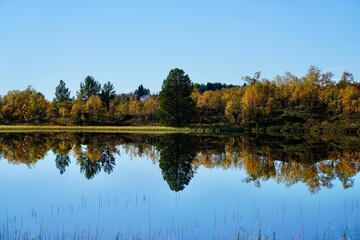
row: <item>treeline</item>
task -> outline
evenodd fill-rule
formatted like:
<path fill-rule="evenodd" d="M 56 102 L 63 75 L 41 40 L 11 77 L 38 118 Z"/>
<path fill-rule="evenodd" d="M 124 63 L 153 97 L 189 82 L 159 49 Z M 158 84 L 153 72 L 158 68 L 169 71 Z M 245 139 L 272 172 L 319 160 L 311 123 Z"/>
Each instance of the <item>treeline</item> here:
<path fill-rule="evenodd" d="M 0 124 L 39 124 L 62 125 L 125 125 L 154 124 L 158 123 L 157 112 L 159 105 L 156 95 L 151 96 L 149 89 L 145 88 L 141 85 L 132 93 L 124 94 L 126 93 L 118 94 L 117 95 L 112 83 L 108 82 L 102 85 L 91 76 L 87 76 L 84 81 L 80 83 L 80 88 L 75 97 L 70 96 L 71 92 L 62 79 L 55 90 L 55 97 L 51 102 L 45 99 L 43 94 L 30 87 L 23 91 L 9 91 L 7 95 L 0 97 Z M 143 96 L 148 96 L 142 100 Z"/>
<path fill-rule="evenodd" d="M 221 125 L 242 126 L 248 128 L 254 128 L 274 126 L 282 126 L 301 127 L 314 125 L 324 127 L 336 125 L 359 128 L 360 104 L 360 83 L 356 82 L 352 74 L 345 71 L 338 82 L 333 81 L 333 75 L 330 71 L 324 73 L 317 67 L 311 66 L 305 76 L 299 78 L 288 72 L 281 76 L 276 76 L 273 80 L 261 79 L 260 72 L 242 78 L 247 83 L 242 86 L 227 85 L 219 83 L 193 84 L 190 79 L 182 70 L 176 69 L 171 71 L 164 83 L 159 95 L 151 95 L 149 90 L 141 86 L 132 94 L 117 94 L 112 84 L 108 82 L 102 85 L 89 75 L 82 83 L 74 98 L 70 98 L 70 92 L 62 80 L 55 91 L 55 98 L 51 102 L 46 100 L 43 94 L 31 88 L 21 91 L 11 91 L 6 95 L 0 98 L 0 124 L 42 124 L 65 125 L 154 125 L 158 124 L 171 125 Z M 176 89 L 186 89 L 186 95 L 178 93 L 170 87 L 181 86 L 177 81 L 180 77 L 185 79 L 185 87 Z M 185 118 L 187 121 L 178 121 Z M 182 106 L 180 103 L 186 100 Z"/>
<path fill-rule="evenodd" d="M 196 103 L 200 123 L 227 123 L 233 125 L 240 125 L 248 127 L 271 126 L 283 126 L 290 123 L 294 125 L 298 124 L 300 126 L 318 124 L 331 124 L 337 121 L 341 121 L 349 123 L 357 123 L 360 115 L 360 84 L 355 82 L 352 73 L 344 72 L 340 80 L 336 83 L 332 80 L 333 74 L 329 72 L 322 74 L 320 69 L 316 67 L 310 67 L 306 75 L 300 78 L 287 72 L 282 76 L 276 76 L 274 80 L 260 79 L 260 72 L 255 73 L 253 77 L 248 76 L 243 78 L 246 82 L 245 86 L 215 91 L 207 91 L 202 94 L 195 89 L 192 96 Z"/>

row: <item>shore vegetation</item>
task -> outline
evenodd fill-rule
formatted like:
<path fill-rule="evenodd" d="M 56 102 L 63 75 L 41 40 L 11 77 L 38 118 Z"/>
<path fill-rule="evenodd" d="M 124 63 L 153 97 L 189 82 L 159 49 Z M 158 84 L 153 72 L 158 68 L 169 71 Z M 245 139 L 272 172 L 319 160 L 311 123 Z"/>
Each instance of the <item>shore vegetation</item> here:
<path fill-rule="evenodd" d="M 345 71 L 339 81 L 334 81 L 332 72 L 322 72 L 317 66 L 311 66 L 303 77 L 296 76 L 288 72 L 277 76 L 272 80 L 261 78 L 261 73 L 257 72 L 252 76 L 243 76 L 244 85 L 228 85 L 220 83 L 194 84 L 186 73 L 179 68 L 172 69 L 167 77 L 159 94 L 150 94 L 150 90 L 141 85 L 132 93 L 117 93 L 112 83 L 107 81 L 103 86 L 93 76 L 88 76 L 80 84 L 80 88 L 73 97 L 62 79 L 55 90 L 55 98 L 51 101 L 47 100 L 43 94 L 30 87 L 24 90 L 11 90 L 5 95 L 0 97 L 0 125 L 91 126 L 137 126 L 210 127 L 240 127 L 246 129 L 266 129 L 270 131 L 307 131 L 334 132 L 343 130 L 355 132 L 359 132 L 360 126 L 360 83 L 354 80 L 354 75 Z"/>

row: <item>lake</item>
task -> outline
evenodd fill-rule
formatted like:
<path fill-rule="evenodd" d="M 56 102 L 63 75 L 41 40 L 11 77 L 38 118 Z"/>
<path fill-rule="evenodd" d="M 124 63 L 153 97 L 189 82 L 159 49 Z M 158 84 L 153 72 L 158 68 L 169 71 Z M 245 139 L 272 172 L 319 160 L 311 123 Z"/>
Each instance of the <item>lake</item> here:
<path fill-rule="evenodd" d="M 0 186 L 2 193 L 0 200 L 0 239 L 22 239 L 26 237 L 40 239 L 348 239 L 360 239 L 360 229 L 359 225 L 360 207 L 359 203 L 360 139 L 355 136 L 313 136 L 299 135 L 295 136 L 223 135 L 194 135 L 172 134 L 147 135 L 135 134 L 66 133 L 0 133 Z"/>

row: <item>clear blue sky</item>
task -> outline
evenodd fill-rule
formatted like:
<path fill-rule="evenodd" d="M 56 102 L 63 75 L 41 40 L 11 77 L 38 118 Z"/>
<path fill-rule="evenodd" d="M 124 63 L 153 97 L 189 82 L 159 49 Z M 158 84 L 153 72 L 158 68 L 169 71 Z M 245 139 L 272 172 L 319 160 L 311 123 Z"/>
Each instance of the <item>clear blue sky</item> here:
<path fill-rule="evenodd" d="M 344 70 L 352 72 L 358 81 L 360 77 L 360 0 L 304 0 L 300 1 L 276 0 L 272 1 L 208 0 L 163 0 L 159 1 L 137 0 L 128 1 L 122 0 L 72 0 L 0 0 L 0 95 L 4 95 L 11 89 L 23 90 L 30 85 L 42 93 L 50 100 L 54 97 L 54 89 L 62 78 L 74 95 L 79 88 L 79 84 L 87 75 L 91 75 L 102 84 L 108 81 L 113 83 L 118 93 L 134 91 L 141 83 L 154 93 L 160 91 L 163 80 L 171 69 L 176 67 L 184 69 L 193 81 L 198 83 L 215 82 L 242 84 L 241 77 L 260 70 L 264 78 L 272 79 L 278 74 L 282 74 L 287 70 L 298 76 L 304 75 L 310 65 L 316 65 L 325 71 L 330 70 L 335 73 L 334 78 L 339 78 Z"/>

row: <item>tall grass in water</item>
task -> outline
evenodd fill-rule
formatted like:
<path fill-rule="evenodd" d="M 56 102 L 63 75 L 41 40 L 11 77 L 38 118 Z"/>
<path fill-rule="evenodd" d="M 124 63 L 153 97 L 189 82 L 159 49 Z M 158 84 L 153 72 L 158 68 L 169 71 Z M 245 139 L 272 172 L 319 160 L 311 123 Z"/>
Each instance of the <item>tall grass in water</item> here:
<path fill-rule="evenodd" d="M 15 227 L 5 224 L 1 227 L 0 234 L 0 240 L 102 240 L 100 239 L 108 240 L 101 236 L 98 231 L 90 228 L 86 230 L 76 230 L 72 233 L 66 232 L 63 229 L 62 232 L 53 232 L 44 228 L 40 227 L 38 231 L 31 232 L 23 231 Z M 180 235 L 176 232 L 172 233 L 166 233 L 163 231 L 159 230 L 158 233 L 150 236 L 142 235 L 141 232 L 136 232 L 132 231 L 124 232 L 119 231 L 112 239 L 119 240 L 143 240 L 154 239 L 158 240 L 165 239 L 203 239 L 197 237 L 193 238 L 189 236 L 184 236 Z M 274 231 L 268 234 L 264 234 L 260 228 L 258 233 L 251 233 L 241 227 L 235 235 L 228 238 L 220 235 L 215 235 L 211 238 L 208 238 L 213 240 L 220 239 L 253 240 L 274 240 L 279 239 Z M 311 238 L 299 235 L 294 235 L 288 239 L 314 239 L 323 240 L 334 239 L 345 240 L 360 239 L 359 231 L 360 227 L 356 227 L 353 234 L 349 233 L 348 230 L 344 230 L 340 236 L 331 236 L 323 233 L 321 236 L 317 233 Z"/>
<path fill-rule="evenodd" d="M 0 240 L 95 240 L 102 239 L 100 234 L 97 228 L 80 229 L 75 229 L 72 233 L 66 232 L 64 228 L 60 233 L 57 229 L 55 233 L 52 229 L 48 229 L 41 224 L 38 229 L 31 231 L 18 228 L 16 221 L 16 218 L 11 221 L 10 222 L 8 216 L 5 221 L 2 225 L 0 229 Z"/>

